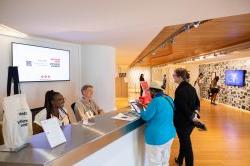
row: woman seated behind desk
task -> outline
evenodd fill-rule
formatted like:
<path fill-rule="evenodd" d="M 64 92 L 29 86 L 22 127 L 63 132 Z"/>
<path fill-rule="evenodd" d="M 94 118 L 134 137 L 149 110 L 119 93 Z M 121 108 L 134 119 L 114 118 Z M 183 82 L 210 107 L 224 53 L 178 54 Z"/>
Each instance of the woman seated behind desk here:
<path fill-rule="evenodd" d="M 34 119 L 34 123 L 41 127 L 41 121 L 55 117 L 57 118 L 60 125 L 66 125 L 70 123 L 69 117 L 67 111 L 64 107 L 64 97 L 58 92 L 56 92 L 52 90 L 48 91 L 47 91 L 45 95 L 45 102 L 44 107 L 46 107 L 37 114 L 36 115 Z"/>

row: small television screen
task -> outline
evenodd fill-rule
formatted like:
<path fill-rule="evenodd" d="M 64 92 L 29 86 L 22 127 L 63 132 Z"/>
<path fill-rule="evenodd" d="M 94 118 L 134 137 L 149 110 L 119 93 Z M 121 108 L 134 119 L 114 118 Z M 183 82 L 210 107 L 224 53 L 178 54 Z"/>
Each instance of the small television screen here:
<path fill-rule="evenodd" d="M 226 70 L 225 73 L 225 84 L 231 86 L 244 86 L 245 79 L 245 75 L 246 71 L 244 70 Z"/>
<path fill-rule="evenodd" d="M 37 81 L 41 82 L 46 81 L 66 81 L 70 80 L 70 70 L 69 66 L 70 58 L 70 51 L 68 50 L 63 50 L 51 48 L 42 47 L 38 46 L 24 44 L 18 43 L 12 43 L 12 54 L 13 66 L 18 66 L 19 78 L 20 82 L 30 82 Z"/>

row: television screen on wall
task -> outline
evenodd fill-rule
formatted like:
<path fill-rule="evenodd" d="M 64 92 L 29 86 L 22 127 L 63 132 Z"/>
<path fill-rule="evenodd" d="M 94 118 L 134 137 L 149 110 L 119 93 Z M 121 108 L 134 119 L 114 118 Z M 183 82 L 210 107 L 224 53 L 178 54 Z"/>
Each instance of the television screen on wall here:
<path fill-rule="evenodd" d="M 18 66 L 19 78 L 20 82 L 39 81 L 66 81 L 70 80 L 70 70 L 69 66 L 70 60 L 70 52 L 69 50 L 65 50 L 50 48 L 43 47 L 18 43 L 12 43 L 12 54 L 13 66 Z"/>
<path fill-rule="evenodd" d="M 225 84 L 231 86 L 244 86 L 245 80 L 245 76 L 246 70 L 226 70 L 225 73 Z"/>

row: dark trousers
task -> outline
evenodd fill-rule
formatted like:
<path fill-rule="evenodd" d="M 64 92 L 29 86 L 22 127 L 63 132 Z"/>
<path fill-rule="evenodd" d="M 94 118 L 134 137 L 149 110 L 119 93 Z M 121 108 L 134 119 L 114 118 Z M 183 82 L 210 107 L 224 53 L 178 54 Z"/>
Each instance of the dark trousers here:
<path fill-rule="evenodd" d="M 187 127 L 176 127 L 176 129 L 179 140 L 180 145 L 178 159 L 178 161 L 181 165 L 183 162 L 184 157 L 185 159 L 186 166 L 193 166 L 193 156 L 192 145 L 190 136 L 194 127 L 193 126 L 189 126 Z"/>
<path fill-rule="evenodd" d="M 7 87 L 7 96 L 10 96 L 11 90 L 11 86 L 12 80 L 13 78 L 14 86 L 14 94 L 18 94 L 20 93 L 19 82 L 18 68 L 15 66 L 9 66 L 8 71 Z"/>

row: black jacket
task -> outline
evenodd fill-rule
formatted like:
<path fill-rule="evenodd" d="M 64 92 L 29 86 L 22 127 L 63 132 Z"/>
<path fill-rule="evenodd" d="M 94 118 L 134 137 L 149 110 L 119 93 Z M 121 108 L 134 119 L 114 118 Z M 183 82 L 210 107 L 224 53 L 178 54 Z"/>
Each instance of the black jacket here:
<path fill-rule="evenodd" d="M 196 92 L 195 88 L 187 82 L 185 81 L 184 81 L 180 83 L 175 92 L 175 97 L 174 101 L 176 109 L 175 108 L 174 117 L 174 123 L 175 127 L 183 127 L 193 125 L 192 120 L 193 115 L 195 110 L 199 110 L 200 104 L 200 102 Z"/>

